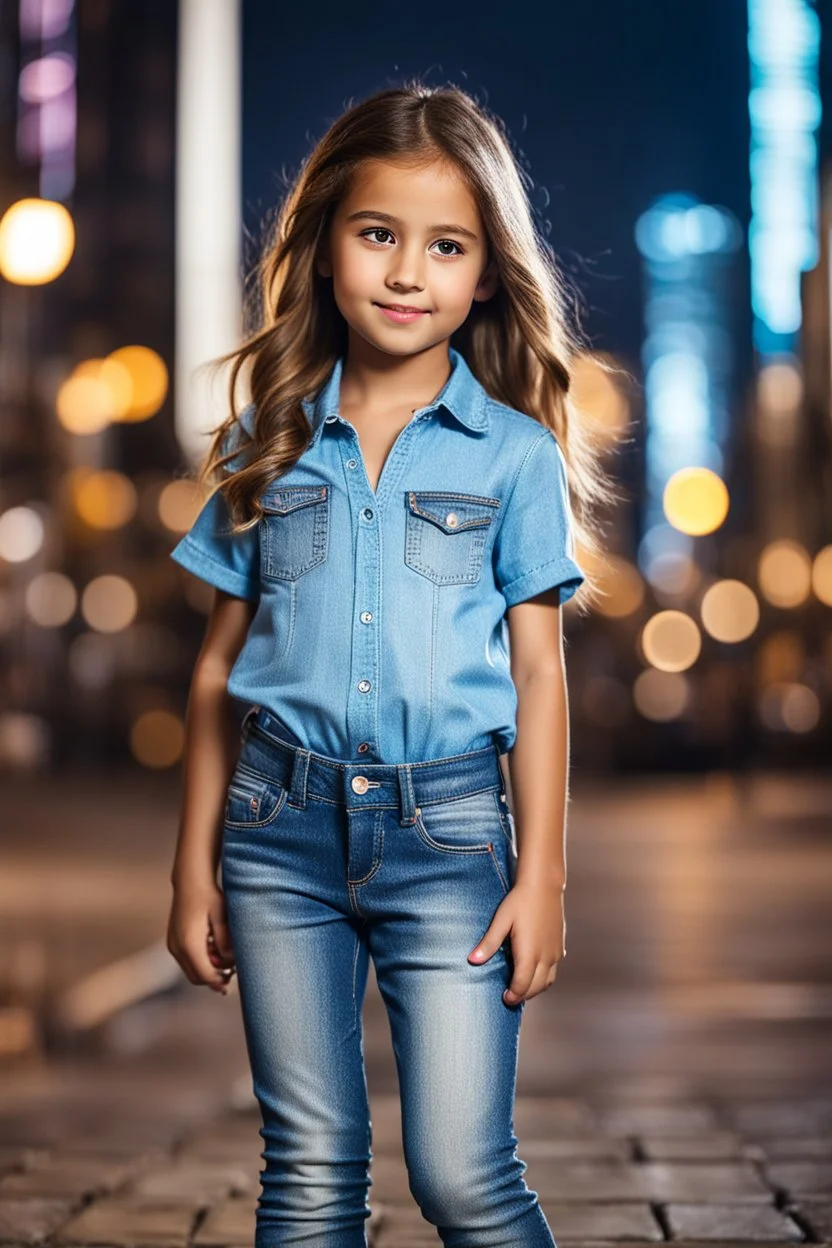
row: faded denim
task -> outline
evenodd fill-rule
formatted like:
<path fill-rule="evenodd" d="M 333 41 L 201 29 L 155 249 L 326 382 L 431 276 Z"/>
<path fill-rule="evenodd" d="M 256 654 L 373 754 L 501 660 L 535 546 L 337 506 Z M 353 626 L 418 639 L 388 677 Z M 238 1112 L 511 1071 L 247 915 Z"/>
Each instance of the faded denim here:
<path fill-rule="evenodd" d="M 513 974 L 509 938 L 484 966 L 467 962 L 516 876 L 514 829 L 495 746 L 417 765 L 342 762 L 304 749 L 266 710 L 253 708 L 243 723 L 243 743 L 227 794 L 221 865 L 254 1089 L 262 1114 L 263 1161 L 254 1248 L 294 1244 L 328 1248 L 365 1248 L 372 1138 L 362 1040 L 362 1009 L 370 956 L 389 1018 L 401 1092 L 404 1152 L 412 1196 L 448 1248 L 551 1248 L 555 1243 L 535 1192 L 527 1187 L 512 1125 L 519 1036 L 525 1002 L 509 1007 L 501 997 Z"/>

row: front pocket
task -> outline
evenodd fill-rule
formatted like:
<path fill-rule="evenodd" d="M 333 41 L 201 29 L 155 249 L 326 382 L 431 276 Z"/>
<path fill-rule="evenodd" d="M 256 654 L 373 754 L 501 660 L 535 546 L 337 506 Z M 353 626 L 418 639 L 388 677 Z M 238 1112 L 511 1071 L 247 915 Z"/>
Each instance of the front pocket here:
<path fill-rule="evenodd" d="M 496 498 L 449 491 L 407 490 L 405 495 L 406 519 L 405 563 L 414 571 L 439 585 L 474 584 L 479 579 L 487 537 L 500 503 Z"/>
<path fill-rule="evenodd" d="M 450 853 L 492 853 L 495 839 L 503 836 L 499 818 L 495 811 L 494 790 L 489 790 L 420 807 L 414 826 L 421 839 L 433 849 Z"/>
<path fill-rule="evenodd" d="M 261 504 L 263 510 L 261 550 L 261 572 L 264 577 L 295 581 L 326 559 L 328 546 L 329 512 L 329 488 L 325 486 L 285 486 L 270 489 Z"/>
<path fill-rule="evenodd" d="M 227 788 L 224 818 L 225 827 L 234 828 L 252 828 L 263 827 L 273 822 L 280 812 L 288 796 L 288 791 L 276 780 L 246 768 L 238 763 Z"/>

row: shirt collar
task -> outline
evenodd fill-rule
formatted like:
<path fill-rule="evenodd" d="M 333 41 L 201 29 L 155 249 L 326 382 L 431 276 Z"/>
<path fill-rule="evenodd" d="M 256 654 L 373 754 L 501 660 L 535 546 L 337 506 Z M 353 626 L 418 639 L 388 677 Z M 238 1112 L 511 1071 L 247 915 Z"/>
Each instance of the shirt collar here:
<path fill-rule="evenodd" d="M 489 425 L 487 394 L 468 366 L 463 356 L 454 347 L 449 347 L 449 359 L 453 370 L 437 397 L 422 411 L 432 411 L 442 406 L 461 424 L 476 432 L 487 432 Z M 328 379 L 315 398 L 303 398 L 302 407 L 313 429 L 310 447 L 317 442 L 327 421 L 340 419 L 339 407 L 341 378 L 343 370 L 344 356 L 338 356 Z"/>

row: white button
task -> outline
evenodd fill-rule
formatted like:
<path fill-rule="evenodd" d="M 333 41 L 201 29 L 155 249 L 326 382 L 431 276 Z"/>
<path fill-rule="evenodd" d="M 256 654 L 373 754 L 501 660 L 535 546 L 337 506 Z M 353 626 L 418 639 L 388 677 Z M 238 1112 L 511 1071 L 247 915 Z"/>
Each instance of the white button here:
<path fill-rule="evenodd" d="M 337 415 L 330 415 L 325 418 L 325 423 L 334 423 L 338 419 Z"/>
<path fill-rule="evenodd" d="M 362 775 L 360 775 L 353 778 L 351 782 L 351 786 L 354 792 L 361 794 L 365 793 L 369 787 L 369 783 L 366 777 Z"/>
<path fill-rule="evenodd" d="M 358 682 L 358 687 L 359 691 L 364 692 L 368 692 L 371 688 L 371 683 L 368 679 L 364 679 Z"/>
<path fill-rule="evenodd" d="M 455 527 L 458 522 L 458 516 L 452 512 L 447 514 L 446 518 L 446 522 L 449 527 Z"/>
<path fill-rule="evenodd" d="M 347 467 L 351 469 L 355 469 L 357 467 L 358 463 L 357 459 L 352 458 L 347 461 Z"/>
<path fill-rule="evenodd" d="M 362 622 L 366 624 L 371 622 L 373 618 L 373 612 L 366 610 L 361 613 L 360 618 Z"/>

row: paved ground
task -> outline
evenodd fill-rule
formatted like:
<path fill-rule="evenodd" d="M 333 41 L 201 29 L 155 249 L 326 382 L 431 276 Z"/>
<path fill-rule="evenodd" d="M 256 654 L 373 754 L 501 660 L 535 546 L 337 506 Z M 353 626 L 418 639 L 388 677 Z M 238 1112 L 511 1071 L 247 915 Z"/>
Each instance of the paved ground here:
<path fill-rule="evenodd" d="M 519 1150 L 559 1244 L 651 1243 L 832 1243 L 832 989 L 830 880 L 832 783 L 813 776 L 790 778 L 767 775 L 736 782 L 727 775 L 611 784 L 575 777 L 569 829 L 568 954 L 553 988 L 526 1006 L 516 1118 Z M 163 939 L 169 897 L 167 879 L 175 830 L 175 781 L 124 776 L 4 787 L 0 857 L 0 1005 L 4 1005 L 0 1067 L 0 1244 L 128 1245 L 240 1247 L 252 1244 L 261 1142 L 250 1088 L 236 992 L 223 999 L 174 977 L 166 991 L 117 1013 L 76 1041 L 26 1025 L 87 973 Z M 376 1248 L 408 1248 L 440 1242 L 411 1199 L 401 1153 L 395 1071 L 385 1013 L 371 974 L 365 1011 L 365 1042 L 374 1126 L 370 1242 Z M 159 973 L 165 957 L 125 964 L 116 984 Z"/>

